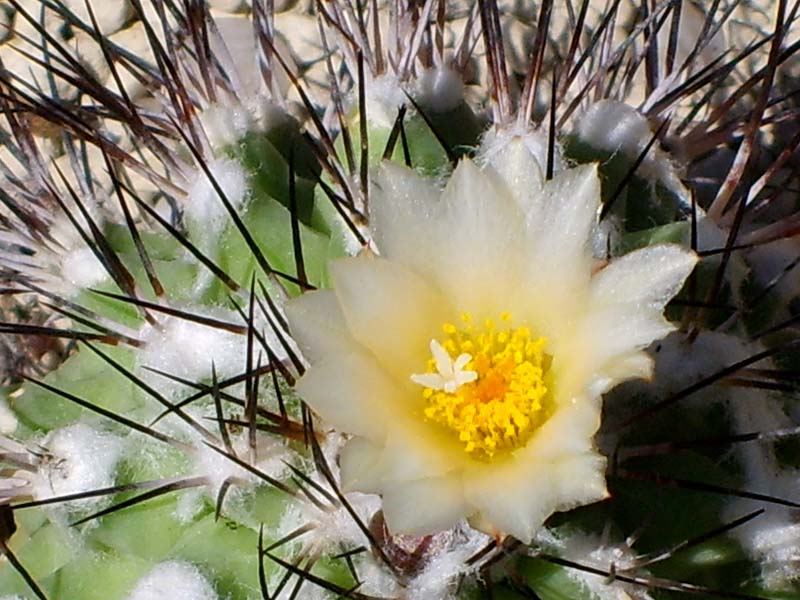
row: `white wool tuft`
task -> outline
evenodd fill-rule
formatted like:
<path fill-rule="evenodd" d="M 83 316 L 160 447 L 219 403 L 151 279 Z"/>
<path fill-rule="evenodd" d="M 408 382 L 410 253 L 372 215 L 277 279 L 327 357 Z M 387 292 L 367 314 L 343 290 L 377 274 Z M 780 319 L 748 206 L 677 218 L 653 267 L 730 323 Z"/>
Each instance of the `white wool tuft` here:
<path fill-rule="evenodd" d="M 764 350 L 760 345 L 747 343 L 737 337 L 716 332 L 703 332 L 689 345 L 685 344 L 682 336 L 678 334 L 669 335 L 655 345 L 657 350 L 654 383 L 662 394 L 669 395 L 698 382 L 731 365 Z M 746 387 L 710 386 L 692 395 L 687 401 L 700 404 L 721 403 L 727 410 L 737 433 L 744 433 L 754 431 L 768 432 L 791 426 L 791 422 L 780 401 L 774 397 Z M 766 493 L 765 488 L 779 484 L 782 478 L 770 447 L 757 443 L 737 445 L 736 449 L 751 485 Z M 771 363 L 766 359 L 756 364 L 757 367 L 770 368 Z"/>
<path fill-rule="evenodd" d="M 289 503 L 277 526 L 276 537 L 280 538 L 309 523 L 315 525 L 314 529 L 302 536 L 299 541 L 306 546 L 325 547 L 336 547 L 340 544 L 369 545 L 369 541 L 345 507 L 334 508 L 330 510 L 321 510 L 312 503 L 295 502 Z M 376 513 L 381 509 L 382 503 L 379 496 L 357 492 L 352 492 L 345 495 L 347 501 L 362 523 L 369 524 Z M 332 431 L 326 434 L 321 445 L 321 451 L 332 473 L 334 480 L 339 480 L 338 456 L 348 437 Z M 327 482 L 316 474 L 314 477 L 323 488 L 329 489 Z"/>
<path fill-rule="evenodd" d="M 186 201 L 185 214 L 191 226 L 201 232 L 207 244 L 216 243 L 216 235 L 220 233 L 230 218 L 227 210 L 211 179 L 203 171 L 199 171 L 190 189 Z M 226 158 L 213 159 L 209 164 L 209 171 L 213 179 L 222 191 L 225 197 L 235 210 L 240 213 L 247 198 L 247 175 L 242 166 L 237 161 Z"/>
<path fill-rule="evenodd" d="M 138 581 L 135 587 L 128 596 L 126 600 L 218 600 L 219 597 L 209 582 L 196 567 L 188 563 L 177 561 L 168 561 L 158 565 Z"/>
<path fill-rule="evenodd" d="M 244 371 L 246 364 L 246 336 L 176 317 L 167 317 L 160 320 L 162 331 L 146 324 L 137 336 L 145 343 L 144 349 L 137 354 L 140 365 L 159 370 L 190 381 L 210 381 L 212 373 L 212 362 L 219 380 L 226 379 Z M 191 313 L 230 323 L 240 323 L 241 317 L 225 310 L 193 307 L 186 310 Z M 175 392 L 182 388 L 180 384 L 144 369 L 142 377 L 158 384 L 160 391 L 169 390 Z"/>
<path fill-rule="evenodd" d="M 370 596 L 381 598 L 401 598 L 405 599 L 422 598 L 436 600 L 435 597 L 425 595 L 407 594 L 395 575 L 379 560 L 369 553 L 362 553 L 356 560 L 355 567 L 362 585 L 358 588 L 360 592 Z"/>
<path fill-rule="evenodd" d="M 634 108 L 621 102 L 610 100 L 604 100 L 591 105 L 578 121 L 577 132 L 581 140 L 593 147 L 611 152 L 621 152 L 627 156 L 635 158 L 648 143 L 652 137 L 653 133 L 647 120 Z"/>
<path fill-rule="evenodd" d="M 14 432 L 18 425 L 18 420 L 16 416 L 9 406 L 5 397 L 0 396 L 0 434 L 10 434 Z"/>
<path fill-rule="evenodd" d="M 367 121 L 377 127 L 392 128 L 400 107 L 409 103 L 402 84 L 395 75 L 388 73 L 377 77 L 372 78 L 368 76 L 365 82 L 366 110 Z"/>
<path fill-rule="evenodd" d="M 657 357 L 655 368 L 654 383 L 661 393 L 666 395 L 677 392 L 725 368 L 764 350 L 762 346 L 746 342 L 734 336 L 716 332 L 701 332 L 690 346 L 684 343 L 684 338 L 679 334 L 673 334 L 656 343 Z M 747 387 L 710 386 L 694 395 L 686 401 L 702 403 L 722 403 L 728 411 L 737 431 L 741 433 L 756 431 L 768 432 L 793 425 L 779 400 L 768 394 L 763 394 Z M 779 475 L 767 449 L 758 444 L 739 444 L 737 449 L 748 472 L 748 480 L 755 485 L 767 485 L 767 481 L 777 481 Z M 770 368 L 771 364 L 767 358 L 754 365 L 761 368 Z"/>
<path fill-rule="evenodd" d="M 302 526 L 310 523 L 315 525 L 314 529 L 300 538 L 304 544 L 317 546 L 325 548 L 332 547 L 340 543 L 358 545 L 368 545 L 369 542 L 346 508 L 342 507 L 326 511 L 320 510 L 310 503 L 289 503 L 278 525 L 277 537 L 282 537 Z M 355 511 L 362 523 L 369 523 L 375 514 L 381 507 L 381 501 L 378 496 L 355 492 L 345 495 L 350 507 Z"/>
<path fill-rule="evenodd" d="M 467 565 L 467 560 L 485 547 L 492 538 L 465 525 L 461 525 L 442 535 L 444 539 L 441 547 L 431 555 L 422 571 L 409 583 L 407 598 L 425 598 L 431 600 L 447 600 L 455 596 L 455 588 L 463 575 L 467 575 L 476 571 L 481 564 Z"/>
<path fill-rule="evenodd" d="M 278 594 L 269 596 L 274 600 L 294 600 L 298 598 L 305 600 L 334 600 L 342 597 L 341 595 L 333 593 L 319 586 L 305 580 L 299 589 L 299 593 L 295 593 L 296 580 L 292 578 L 283 583 L 284 576 L 284 572 L 277 572 L 268 583 L 268 588 L 271 594 L 275 594 L 275 591 L 282 585 Z"/>
<path fill-rule="evenodd" d="M 772 303 L 774 313 L 772 318 L 776 321 L 788 319 L 792 314 L 790 309 L 792 300 L 800 295 L 800 282 L 797 273 L 798 244 L 795 238 L 790 237 L 754 247 L 747 252 L 747 263 L 752 266 L 752 273 L 755 280 L 762 286 L 774 285 L 769 293 L 779 301 Z"/>
<path fill-rule="evenodd" d="M 313 503 L 289 503 L 278 525 L 276 535 L 281 537 L 290 533 L 299 527 L 312 523 L 316 527 L 299 539 L 306 545 L 328 547 L 342 543 L 357 545 L 369 545 L 368 541 L 361 530 L 345 508 L 341 507 L 326 511 L 318 509 Z M 381 499 L 376 495 L 353 492 L 344 496 L 361 521 L 368 524 L 381 506 Z M 335 480 L 339 480 L 338 455 L 346 440 L 346 436 L 335 432 L 329 432 L 322 441 L 321 450 Z M 315 476 L 319 484 L 326 489 L 330 486 L 320 477 Z"/>
<path fill-rule="evenodd" d="M 725 247 L 730 231 L 722 228 L 703 213 L 698 212 L 697 230 L 698 236 L 698 252 L 713 250 Z M 738 306 L 742 306 L 745 302 L 742 295 L 742 287 L 749 274 L 750 270 L 741 253 L 734 252 L 730 257 L 725 277 L 731 282 L 731 293 L 734 303 Z M 721 260 L 721 255 L 711 256 L 704 259 L 708 264 L 717 265 Z M 687 237 L 686 243 L 690 242 Z"/>
<path fill-rule="evenodd" d="M 99 431 L 86 424 L 78 423 L 52 432 L 42 443 L 50 455 L 41 462 L 39 475 L 34 484 L 34 498 L 39 499 L 74 494 L 107 487 L 114 485 L 117 464 L 122 452 L 123 440 L 114 435 Z M 104 498 L 81 500 L 79 504 L 104 502 Z"/>
<path fill-rule="evenodd" d="M 748 548 L 761 564 L 763 581 L 770 587 L 781 588 L 789 581 L 797 581 L 800 576 L 800 549 L 796 541 L 800 538 L 800 524 L 786 514 L 787 511 L 779 510 L 773 515 L 768 512 L 750 523 L 760 521 L 757 528 L 751 531 Z"/>
<path fill-rule="evenodd" d="M 201 112 L 200 117 L 201 123 L 212 147 L 216 149 L 221 149 L 234 144 L 247 133 L 252 124 L 251 116 L 247 108 L 240 104 L 232 106 L 215 105 Z"/>
<path fill-rule="evenodd" d="M 654 382 L 661 392 L 666 394 L 674 393 L 711 375 L 715 372 L 748 356 L 748 350 L 739 338 L 715 332 L 701 332 L 690 346 L 686 344 L 683 336 L 679 334 L 672 334 L 653 344 L 656 358 Z M 719 397 L 718 390 L 714 390 L 715 397 Z"/>
<path fill-rule="evenodd" d="M 633 551 L 627 545 L 617 544 L 604 544 L 600 537 L 573 531 L 563 537 L 548 530 L 541 530 L 536 541 L 543 546 L 554 549 L 560 557 L 606 572 L 623 571 L 633 566 L 636 557 Z M 643 588 L 616 580 L 609 582 L 607 577 L 577 569 L 567 569 L 570 578 L 584 586 L 589 592 L 589 596 L 598 600 L 652 600 L 650 594 Z"/>
<path fill-rule="evenodd" d="M 222 150 L 239 142 L 244 136 L 253 131 L 267 131 L 281 127 L 291 123 L 292 119 L 285 111 L 260 95 L 242 98 L 238 103 L 230 103 L 213 105 L 200 112 L 200 120 L 211 145 L 218 150 Z"/>
<path fill-rule="evenodd" d="M 187 524 L 194 520 L 198 513 L 205 508 L 205 490 L 201 488 L 191 488 L 182 491 L 176 498 L 176 508 L 173 514 L 179 522 Z"/>
<path fill-rule="evenodd" d="M 228 457 L 216 451 L 204 444 L 196 444 L 194 456 L 194 474 L 207 478 L 207 488 L 211 497 L 215 498 L 226 479 L 234 478 L 240 481 L 256 482 L 260 479 L 254 474 L 238 465 Z M 288 469 L 287 465 L 296 462 L 294 452 L 288 448 L 286 444 L 271 437 L 259 436 L 257 444 L 257 455 L 253 466 L 263 473 L 277 480 L 284 479 Z M 246 462 L 251 464 L 248 437 L 246 432 L 231 438 L 231 444 L 237 456 Z"/>
<path fill-rule="evenodd" d="M 73 223 L 68 219 L 59 215 L 52 215 L 53 220 L 49 223 L 49 237 L 53 240 L 53 244 L 43 244 L 34 258 L 35 267 L 46 280 L 50 280 L 54 292 L 71 298 L 83 289 L 93 286 L 109 277 L 107 271 L 86 244 Z M 102 223 L 96 205 L 89 201 L 85 207 L 95 223 Z M 84 232 L 89 230 L 88 220 L 76 209 L 73 216 L 78 220 L 78 225 Z"/>
<path fill-rule="evenodd" d="M 314 533 L 331 544 L 338 542 L 363 544 L 368 541 L 348 511 L 342 507 L 328 513 L 321 513 L 317 510 L 317 519 L 318 527 Z M 369 523 L 375 514 L 381 507 L 381 499 L 375 495 L 353 492 L 346 495 L 346 500 L 358 516 L 362 523 Z"/>
<path fill-rule="evenodd" d="M 52 219 L 48 233 L 50 238 L 56 242 L 61 248 L 72 249 L 85 247 L 85 242 L 79 231 L 90 231 L 89 221 L 82 211 L 77 209 L 72 212 L 72 216 L 77 222 L 78 230 L 71 219 L 67 218 L 61 213 L 51 215 Z M 103 220 L 100 214 L 97 203 L 90 198 L 84 198 L 84 207 L 88 213 L 89 218 L 96 224 L 102 224 Z"/>
<path fill-rule="evenodd" d="M 420 103 L 436 112 L 444 112 L 454 109 L 464 98 L 464 85 L 460 76 L 453 70 L 447 67 L 426 69 L 418 80 L 417 98 Z"/>
<path fill-rule="evenodd" d="M 195 243 L 204 253 L 212 258 L 217 258 L 219 253 L 219 238 L 231 218 L 227 208 L 212 182 L 216 182 L 228 202 L 237 214 L 242 214 L 248 199 L 249 189 L 247 175 L 240 163 L 228 158 L 219 158 L 207 163 L 211 177 L 201 170 L 198 171 L 186 197 L 184 212 L 189 229 Z M 214 278 L 210 270 L 202 269 L 195 285 L 195 292 L 202 292 Z M 234 137 L 238 137 L 237 127 L 247 128 L 245 123 L 226 123 L 218 126 Z M 219 113 L 217 117 L 222 120 L 225 114 L 230 119 L 245 118 L 246 112 L 239 113 L 234 109 Z"/>
<path fill-rule="evenodd" d="M 367 118 L 369 122 L 383 128 L 391 128 L 401 106 L 411 104 L 404 90 L 404 85 L 395 74 L 388 73 L 375 77 L 367 77 L 365 88 Z M 443 112 L 454 109 L 464 98 L 464 85 L 458 74 L 451 69 L 444 67 L 426 70 L 420 77 L 414 90 L 409 90 L 420 104 L 436 112 Z"/>
<path fill-rule="evenodd" d="M 590 106 L 578 119 L 575 132 L 580 141 L 592 147 L 611 153 L 620 153 L 632 160 L 637 158 L 652 139 L 654 132 L 646 118 L 634 108 L 622 102 L 611 100 L 602 100 Z M 637 170 L 638 175 L 657 181 L 685 202 L 688 202 L 688 193 L 682 183 L 668 155 L 655 145 L 649 151 Z"/>
<path fill-rule="evenodd" d="M 62 270 L 64 279 L 68 281 L 77 288 L 84 289 L 94 286 L 108 277 L 108 274 L 105 268 L 90 249 L 86 247 L 83 247 L 67 252 L 62 262 Z"/>

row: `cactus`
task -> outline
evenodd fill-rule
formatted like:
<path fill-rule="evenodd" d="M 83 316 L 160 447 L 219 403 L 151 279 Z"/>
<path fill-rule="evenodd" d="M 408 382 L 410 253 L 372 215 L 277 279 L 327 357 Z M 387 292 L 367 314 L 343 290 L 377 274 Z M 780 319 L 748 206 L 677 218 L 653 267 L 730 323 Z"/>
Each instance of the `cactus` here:
<path fill-rule="evenodd" d="M 0 599 L 249 600 L 264 598 L 541 598 L 545 600 L 678 597 L 793 598 L 800 594 L 798 572 L 795 288 L 797 196 L 792 169 L 799 138 L 783 131 L 793 115 L 793 9 L 779 1 L 772 28 L 746 47 L 722 56 L 722 37 L 751 6 L 735 1 L 703 11 L 689 2 L 569 3 L 366 3 L 331 2 L 285 7 L 254 0 L 242 16 L 222 16 L 202 1 L 130 3 L 131 30 L 147 48 L 133 52 L 89 4 L 9 2 L 38 76 L 33 83 L 10 68 L 0 73 L 4 117 L 0 264 L 3 281 L 0 509 Z M 55 33 L 54 22 L 81 41 L 77 51 Z M 481 317 L 438 315 L 448 306 Z"/>

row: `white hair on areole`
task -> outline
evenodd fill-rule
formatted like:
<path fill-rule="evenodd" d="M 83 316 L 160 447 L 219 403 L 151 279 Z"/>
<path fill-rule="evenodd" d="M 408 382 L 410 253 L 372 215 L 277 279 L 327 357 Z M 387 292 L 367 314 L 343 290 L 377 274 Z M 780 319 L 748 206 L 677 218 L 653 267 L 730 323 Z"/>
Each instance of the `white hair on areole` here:
<path fill-rule="evenodd" d="M 180 561 L 169 561 L 158 564 L 146 575 L 138 581 L 126 600 L 217 600 L 220 598 L 207 579 L 198 568 L 188 563 Z"/>
<path fill-rule="evenodd" d="M 82 493 L 113 486 L 115 482 L 117 464 L 123 452 L 123 439 L 84 423 L 78 423 L 54 431 L 42 441 L 42 446 L 47 449 L 48 457 L 40 466 L 40 476 L 34 482 L 34 498 L 39 499 Z M 69 507 L 93 505 L 107 501 L 108 497 L 100 497 L 67 503 Z"/>

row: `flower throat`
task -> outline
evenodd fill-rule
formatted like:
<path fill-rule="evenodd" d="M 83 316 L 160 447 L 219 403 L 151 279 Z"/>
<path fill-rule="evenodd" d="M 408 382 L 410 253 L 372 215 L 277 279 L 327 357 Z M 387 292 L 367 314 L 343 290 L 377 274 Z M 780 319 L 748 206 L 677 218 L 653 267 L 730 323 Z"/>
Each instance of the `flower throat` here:
<path fill-rule="evenodd" d="M 548 341 L 543 337 L 535 337 L 528 327 L 511 327 L 511 314 L 503 313 L 498 324 L 490 318 L 477 325 L 470 314 L 462 313 L 459 325 L 445 323 L 442 328 L 444 339 L 431 341 L 431 355 L 425 373 L 412 375 L 411 380 L 424 387 L 422 394 L 425 402 L 424 417 L 456 433 L 467 453 L 479 459 L 491 459 L 499 453 L 510 451 L 525 444 L 532 434 L 550 415 L 548 388 L 545 380 L 552 358 L 543 351 Z"/>

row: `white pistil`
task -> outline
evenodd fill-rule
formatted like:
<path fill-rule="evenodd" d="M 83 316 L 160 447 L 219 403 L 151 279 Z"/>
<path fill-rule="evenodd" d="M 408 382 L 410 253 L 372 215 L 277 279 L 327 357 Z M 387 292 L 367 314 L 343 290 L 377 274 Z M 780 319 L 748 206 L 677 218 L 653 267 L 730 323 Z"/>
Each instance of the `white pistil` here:
<path fill-rule="evenodd" d="M 448 393 L 453 393 L 462 385 L 476 380 L 478 376 L 477 372 L 463 369 L 473 359 L 469 353 L 462 353 L 454 360 L 437 340 L 432 339 L 430 343 L 430 349 L 433 356 L 438 373 L 412 374 L 410 379 L 415 383 L 436 390 L 443 390 Z"/>

